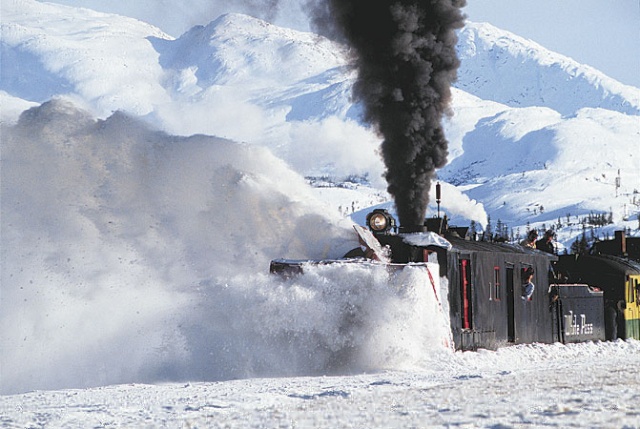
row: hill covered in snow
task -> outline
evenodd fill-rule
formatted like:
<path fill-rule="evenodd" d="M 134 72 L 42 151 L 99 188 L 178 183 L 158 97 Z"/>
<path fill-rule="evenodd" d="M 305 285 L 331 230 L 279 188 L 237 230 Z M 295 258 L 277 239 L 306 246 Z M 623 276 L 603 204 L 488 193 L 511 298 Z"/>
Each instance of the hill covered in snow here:
<path fill-rule="evenodd" d="M 374 193 L 384 192 L 385 184 L 381 176 L 384 169 L 376 151 L 381 139 L 360 118 L 361 107 L 352 103 L 349 92 L 355 76 L 343 47 L 318 35 L 282 28 L 242 14 L 227 14 L 205 26 L 196 26 L 176 39 L 145 23 L 121 16 L 32 1 L 3 3 L 2 44 L 3 59 L 2 78 L 3 122 L 13 123 L 22 109 L 61 95 L 103 119 L 116 110 L 141 118 L 164 131 L 177 135 L 208 134 L 266 147 L 303 176 L 327 176 L 339 181 L 348 176 L 366 177 Z M 527 224 L 548 225 L 569 214 L 576 216 L 594 212 L 613 212 L 617 226 L 636 227 L 634 223 L 623 223 L 638 213 L 637 194 L 640 190 L 637 149 L 639 132 L 640 89 L 620 84 L 595 70 L 513 34 L 483 23 L 468 23 L 459 33 L 458 51 L 462 62 L 454 96 L 454 114 L 445 124 L 450 144 L 449 164 L 439 173 L 439 178 L 454 185 L 442 204 L 461 211 L 449 214 L 462 223 L 472 219 L 483 225 L 486 219 L 469 203 L 467 212 L 456 203 L 471 199 L 483 205 L 492 218 L 515 227 Z M 357 198 L 351 195 L 332 204 L 344 207 Z"/>
<path fill-rule="evenodd" d="M 640 92 L 637 88 L 624 85 L 598 71 L 592 67 L 578 63 L 572 59 L 548 50 L 536 43 L 495 27 L 489 24 L 468 22 L 459 34 L 458 52 L 462 64 L 459 73 L 459 78 L 456 87 L 486 100 L 491 100 L 513 107 L 548 107 L 566 116 L 574 114 L 580 109 L 588 107 L 599 108 L 635 115 L 640 114 Z"/>

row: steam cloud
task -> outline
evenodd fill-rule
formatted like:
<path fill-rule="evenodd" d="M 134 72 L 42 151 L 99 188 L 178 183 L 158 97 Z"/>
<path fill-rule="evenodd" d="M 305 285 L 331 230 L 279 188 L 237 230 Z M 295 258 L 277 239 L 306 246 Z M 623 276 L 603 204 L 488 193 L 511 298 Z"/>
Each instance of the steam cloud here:
<path fill-rule="evenodd" d="M 455 49 L 457 38 L 455 31 L 464 26 L 464 17 L 460 9 L 466 5 L 466 0 L 400 0 L 393 2 L 386 0 L 330 0 L 322 3 L 312 2 L 313 22 L 319 32 L 341 38 L 353 49 L 354 61 L 359 73 L 354 89 L 354 97 L 364 104 L 365 120 L 377 127 L 383 138 L 382 154 L 387 170 L 385 174 L 389 193 L 394 197 L 398 216 L 402 225 L 420 225 L 424 221 L 431 182 L 435 175 L 435 170 L 444 166 L 448 155 L 447 142 L 441 124 L 442 115 L 449 114 L 450 86 L 457 77 L 458 60 Z"/>

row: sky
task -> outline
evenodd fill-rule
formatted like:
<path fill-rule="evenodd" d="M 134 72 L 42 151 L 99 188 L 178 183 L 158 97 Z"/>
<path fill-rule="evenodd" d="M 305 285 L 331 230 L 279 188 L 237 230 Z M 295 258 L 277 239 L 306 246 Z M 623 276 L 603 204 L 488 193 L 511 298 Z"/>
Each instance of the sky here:
<path fill-rule="evenodd" d="M 464 10 L 470 21 L 486 22 L 534 41 L 549 49 L 568 56 L 581 63 L 590 65 L 623 83 L 640 87 L 640 0 L 617 0 L 613 1 L 591 0 L 469 0 Z M 134 17 L 160 27 L 164 31 L 176 37 L 195 25 L 206 25 L 222 13 L 231 12 L 247 13 L 280 25 L 308 31 L 308 22 L 302 11 L 301 0 L 237 0 L 229 1 L 189 0 L 178 3 L 165 0 L 115 0 L 107 2 L 100 0 L 51 0 L 55 3 L 86 7 L 106 12 L 111 12 Z"/>

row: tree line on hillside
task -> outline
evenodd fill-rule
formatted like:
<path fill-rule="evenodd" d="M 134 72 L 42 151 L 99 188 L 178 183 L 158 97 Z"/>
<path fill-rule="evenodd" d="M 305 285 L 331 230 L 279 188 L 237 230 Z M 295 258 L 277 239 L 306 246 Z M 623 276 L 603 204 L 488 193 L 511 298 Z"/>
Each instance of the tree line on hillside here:
<path fill-rule="evenodd" d="M 500 242 L 519 243 L 533 229 L 537 230 L 538 236 L 542 236 L 546 230 L 557 231 L 565 227 L 580 226 L 582 230 L 582 234 L 571 244 L 570 253 L 575 254 L 586 253 L 592 243 L 602 240 L 607 240 L 612 239 L 606 231 L 601 235 L 597 228 L 613 224 L 613 213 L 611 211 L 607 213 L 597 213 L 591 212 L 587 215 L 581 217 L 577 216 L 573 217 L 568 213 L 565 218 L 558 217 L 557 222 L 548 226 L 544 223 L 538 228 L 532 228 L 527 221 L 526 231 L 522 235 L 519 227 L 514 229 L 509 227 L 499 219 L 493 224 L 490 216 L 488 216 L 487 224 L 482 232 L 478 232 L 479 226 L 475 221 L 471 221 L 468 234 L 472 240 L 492 242 Z M 638 221 L 637 230 L 640 230 L 640 214 L 637 215 Z M 627 227 L 625 231 L 629 236 L 632 232 L 630 227 Z M 564 252 L 570 252 L 566 248 Z"/>

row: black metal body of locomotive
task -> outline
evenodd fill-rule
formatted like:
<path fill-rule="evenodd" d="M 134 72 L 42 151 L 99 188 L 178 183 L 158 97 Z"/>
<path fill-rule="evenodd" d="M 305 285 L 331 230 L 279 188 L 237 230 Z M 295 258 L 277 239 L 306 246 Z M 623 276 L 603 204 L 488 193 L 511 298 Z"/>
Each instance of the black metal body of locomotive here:
<path fill-rule="evenodd" d="M 396 228 L 394 219 L 384 210 L 376 210 L 367 217 L 367 224 L 379 243 L 390 250 L 393 266 L 433 261 L 436 256 L 440 269 L 440 277 L 447 279 L 451 329 L 456 349 L 471 350 L 482 348 L 493 349 L 511 344 L 595 341 L 605 340 L 604 292 L 583 278 L 579 283 L 558 283 L 552 267 L 558 260 L 557 256 L 513 244 L 476 241 L 464 238 L 467 228 L 448 227 L 446 218 L 426 219 L 424 225 Z M 271 272 L 287 275 L 302 274 L 305 261 L 276 260 L 271 262 Z M 411 244 L 422 241 L 411 238 L 432 232 L 447 240 L 450 246 Z M 523 298 L 525 270 L 534 269 L 534 292 L 530 299 Z M 345 259 L 352 263 L 358 263 L 358 259 Z M 315 263 L 331 263 L 336 261 L 315 261 Z"/>
<path fill-rule="evenodd" d="M 551 266 L 559 259 L 554 255 L 512 244 L 468 240 L 461 237 L 466 232 L 466 228 L 449 228 L 445 218 L 426 219 L 424 226 L 401 229 L 400 235 L 388 231 L 374 234 L 380 243 L 391 247 L 392 263 L 426 262 L 428 255 L 433 252 L 437 254 L 441 277 L 446 277 L 448 282 L 450 318 L 452 334 L 457 349 L 468 350 L 483 348 L 493 349 L 510 344 L 594 341 L 605 339 L 603 292 L 587 284 L 558 284 Z M 408 244 L 402 236 L 423 231 L 434 232 L 443 236 L 452 246 L 448 250 L 435 246 L 420 247 Z M 530 299 L 523 297 L 525 270 L 533 268 L 535 289 Z"/>

